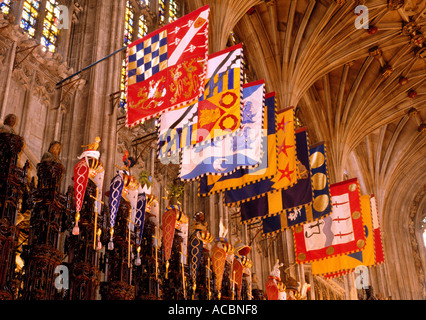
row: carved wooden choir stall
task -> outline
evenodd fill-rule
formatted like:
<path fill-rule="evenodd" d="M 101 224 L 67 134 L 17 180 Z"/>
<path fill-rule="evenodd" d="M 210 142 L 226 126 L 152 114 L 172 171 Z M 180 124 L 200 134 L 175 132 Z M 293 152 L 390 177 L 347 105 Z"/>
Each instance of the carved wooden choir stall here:
<path fill-rule="evenodd" d="M 53 141 L 37 166 L 37 178 L 29 182 L 27 175 L 29 162 L 22 169 L 17 166 L 19 156 L 24 146 L 23 138 L 13 132 L 13 126 L 17 119 L 10 116 L 0 130 L 0 299 L 43 300 L 155 300 L 159 299 L 174 300 L 252 299 L 251 287 L 242 279 L 248 276 L 251 263 L 247 258 L 249 247 L 240 244 L 235 247 L 224 238 L 215 238 L 210 232 L 203 212 L 197 212 L 189 217 L 173 195 L 164 213 L 160 214 L 160 203 L 147 185 L 134 177 L 130 172 L 135 160 L 126 153 L 123 159 L 124 166 L 117 171 L 106 192 L 103 188 L 105 171 L 98 150 L 101 140 L 98 136 L 94 143 L 87 145 L 80 156 L 72 174 L 74 186 L 68 187 L 66 195 L 61 192 L 63 178 L 67 174 L 60 158 L 61 142 Z M 24 212 L 30 212 L 28 236 L 20 243 L 16 217 Z M 24 268 L 19 273 L 15 259 L 19 253 Z"/>

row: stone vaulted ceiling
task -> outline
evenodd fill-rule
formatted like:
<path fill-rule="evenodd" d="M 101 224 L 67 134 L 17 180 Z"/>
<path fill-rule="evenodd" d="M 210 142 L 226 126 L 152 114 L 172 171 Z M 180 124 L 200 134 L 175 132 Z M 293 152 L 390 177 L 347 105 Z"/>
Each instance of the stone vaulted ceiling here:
<path fill-rule="evenodd" d="M 187 2 L 190 10 L 207 3 L 211 5 L 210 52 L 224 49 L 231 30 L 244 45 L 244 54 L 248 62 L 251 80 L 265 79 L 267 91 L 276 91 L 280 108 L 295 106 L 299 120 L 308 128 L 310 143 L 325 141 L 328 149 L 330 181 L 334 183 L 347 178 L 359 177 L 362 193 L 376 194 L 384 233 L 385 253 L 388 261 L 396 264 L 388 264 L 389 274 L 396 277 L 401 272 L 411 273 L 412 278 L 397 284 L 398 290 L 415 291 L 414 287 L 424 278 L 424 271 L 412 255 L 418 256 L 415 246 L 411 245 L 408 233 L 409 215 L 415 196 L 425 188 L 426 169 L 426 137 L 424 124 L 426 114 L 426 0 L 389 1 L 385 0 L 352 1 L 348 0 L 271 0 L 267 1 L 211 0 L 196 0 Z M 365 5 L 368 9 L 369 29 L 356 29 L 356 5 Z"/>

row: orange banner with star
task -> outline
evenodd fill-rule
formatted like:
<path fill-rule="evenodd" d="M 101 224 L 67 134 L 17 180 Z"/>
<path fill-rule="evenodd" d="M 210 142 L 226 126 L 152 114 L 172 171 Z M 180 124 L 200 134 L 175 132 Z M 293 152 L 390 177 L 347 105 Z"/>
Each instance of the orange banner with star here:
<path fill-rule="evenodd" d="M 296 154 L 296 136 L 294 124 L 294 108 L 291 107 L 278 112 L 276 118 L 277 131 L 276 135 L 277 161 L 277 169 L 276 173 L 273 177 L 233 190 L 226 190 L 224 194 L 224 201 L 226 205 L 235 205 L 247 202 L 290 187 L 297 183 L 300 177 Z"/>

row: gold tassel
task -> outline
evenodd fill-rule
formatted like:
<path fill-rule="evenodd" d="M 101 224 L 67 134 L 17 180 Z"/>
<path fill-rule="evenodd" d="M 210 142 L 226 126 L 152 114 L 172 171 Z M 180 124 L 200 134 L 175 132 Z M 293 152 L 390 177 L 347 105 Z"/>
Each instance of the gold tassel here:
<path fill-rule="evenodd" d="M 96 250 L 97 228 L 98 212 L 97 204 L 99 193 L 99 191 L 97 187 L 96 190 L 96 196 L 94 204 L 95 217 L 94 226 L 94 234 L 93 245 L 93 249 Z"/>
<path fill-rule="evenodd" d="M 78 210 L 75 215 L 75 225 L 72 231 L 72 234 L 75 235 L 79 235 L 79 230 L 78 223 L 80 219 L 80 213 Z"/>
<path fill-rule="evenodd" d="M 131 266 L 131 232 L 130 228 L 131 218 L 131 210 L 129 210 L 129 217 L 128 222 L 129 220 L 128 227 L 128 267 L 130 270 Z"/>

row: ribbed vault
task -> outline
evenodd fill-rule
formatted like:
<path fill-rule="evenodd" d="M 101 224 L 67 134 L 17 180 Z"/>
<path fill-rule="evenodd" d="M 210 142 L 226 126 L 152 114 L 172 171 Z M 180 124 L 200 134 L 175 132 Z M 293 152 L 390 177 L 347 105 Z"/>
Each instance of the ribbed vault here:
<path fill-rule="evenodd" d="M 308 128 L 310 142 L 325 141 L 328 148 L 330 179 L 332 183 L 355 176 L 359 178 L 363 193 L 374 193 L 377 197 L 384 235 L 387 274 L 390 285 L 383 293 L 401 299 L 421 298 L 421 287 L 408 232 L 408 211 L 415 194 L 424 187 L 425 173 L 426 138 L 423 122 L 426 118 L 426 52 L 424 36 L 426 21 L 426 2 L 417 0 L 399 1 L 376 0 L 356 1 L 319 0 L 235 1 L 208 1 L 212 5 L 211 49 L 216 51 L 224 48 L 231 29 L 242 42 L 253 80 L 265 79 L 267 90 L 277 92 L 279 109 L 292 106 L 296 107 L 298 117 Z M 355 24 L 355 7 L 362 3 L 368 8 L 370 29 L 356 29 Z M 195 7 L 207 1 L 198 0 L 189 2 Z M 423 244 L 419 249 L 425 251 Z"/>

